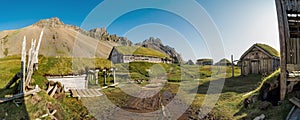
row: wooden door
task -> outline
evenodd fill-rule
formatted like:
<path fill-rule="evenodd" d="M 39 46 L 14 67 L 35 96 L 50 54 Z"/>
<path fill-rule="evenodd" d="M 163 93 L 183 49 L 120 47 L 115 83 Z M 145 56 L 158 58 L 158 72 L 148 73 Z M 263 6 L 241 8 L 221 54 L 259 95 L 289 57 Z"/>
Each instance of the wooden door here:
<path fill-rule="evenodd" d="M 252 61 L 251 64 L 251 73 L 254 74 L 259 74 L 259 62 L 257 61 Z"/>

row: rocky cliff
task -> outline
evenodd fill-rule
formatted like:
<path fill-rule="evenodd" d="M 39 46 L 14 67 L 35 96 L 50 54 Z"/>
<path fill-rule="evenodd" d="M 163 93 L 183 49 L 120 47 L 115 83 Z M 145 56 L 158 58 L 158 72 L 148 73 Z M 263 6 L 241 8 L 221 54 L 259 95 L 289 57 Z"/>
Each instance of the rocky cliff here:
<path fill-rule="evenodd" d="M 168 55 L 173 59 L 175 63 L 181 63 L 183 60 L 180 54 L 173 48 L 167 45 L 164 45 L 160 39 L 158 38 L 150 37 L 150 38 L 143 41 L 144 42 L 137 43 L 134 45 L 141 46 L 148 48 L 151 48 L 162 52 Z"/>

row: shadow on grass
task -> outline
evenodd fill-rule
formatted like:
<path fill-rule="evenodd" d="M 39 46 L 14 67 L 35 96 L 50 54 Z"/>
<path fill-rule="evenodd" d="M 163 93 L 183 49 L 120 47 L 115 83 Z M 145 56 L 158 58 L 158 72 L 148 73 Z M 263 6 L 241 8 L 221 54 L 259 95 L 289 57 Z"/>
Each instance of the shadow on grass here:
<path fill-rule="evenodd" d="M 249 92 L 255 89 L 260 85 L 261 79 L 261 75 L 256 75 L 252 74 L 254 75 L 242 76 L 231 78 L 226 78 L 224 84 L 223 88 L 222 93 L 230 92 L 234 92 L 240 94 Z M 195 88 L 189 92 L 194 91 L 196 90 L 194 89 L 198 89 L 197 92 L 199 94 L 207 94 L 207 91 L 211 83 L 211 81 L 208 81 L 201 84 L 197 87 L 199 88 Z M 218 83 L 221 82 L 222 79 L 219 79 L 215 80 L 211 80 Z M 218 94 L 216 93 L 209 93 L 212 94 Z"/>
<path fill-rule="evenodd" d="M 24 97 L 10 101 L 2 103 L 0 103 L 0 119 L 7 120 L 28 120 L 29 118 L 28 112 L 26 108 Z M 12 88 L 6 89 L 1 89 L 0 92 L 0 98 L 8 97 L 14 94 L 19 94 L 17 93 L 18 85 L 19 84 L 16 84 L 11 87 Z"/>

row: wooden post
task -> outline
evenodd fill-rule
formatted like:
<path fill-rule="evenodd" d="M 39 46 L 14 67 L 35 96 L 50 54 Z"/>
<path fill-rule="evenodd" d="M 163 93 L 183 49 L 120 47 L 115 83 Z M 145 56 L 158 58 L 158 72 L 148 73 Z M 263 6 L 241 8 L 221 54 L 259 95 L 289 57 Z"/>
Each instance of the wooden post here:
<path fill-rule="evenodd" d="M 231 59 L 232 65 L 231 64 L 232 68 L 232 77 L 234 77 L 234 64 L 233 55 L 231 55 Z"/>
<path fill-rule="evenodd" d="M 38 43 L 35 50 L 33 60 L 33 65 L 34 63 L 33 67 L 34 65 L 34 70 L 38 70 L 38 57 L 40 46 L 42 39 L 44 31 L 43 33 L 44 30 L 44 28 L 41 32 Z"/>
<path fill-rule="evenodd" d="M 86 75 L 85 79 L 86 77 L 85 82 L 85 89 L 88 89 L 89 79 L 88 75 L 89 77 L 89 73 L 87 71 Z"/>
<path fill-rule="evenodd" d="M 280 51 L 281 55 L 280 66 L 281 70 L 280 75 L 280 100 L 284 100 L 285 99 L 286 91 L 286 67 L 287 61 L 286 63 L 287 55 L 286 57 L 287 50 L 286 46 L 287 42 L 286 42 L 288 38 L 288 28 L 287 17 L 286 12 L 285 5 L 283 5 L 283 1 L 281 0 L 275 0 L 276 4 L 278 20 L 279 35 L 280 43 Z"/>
<path fill-rule="evenodd" d="M 113 73 L 113 84 L 115 84 L 116 83 L 116 79 L 115 74 L 116 68 L 111 68 L 111 70 Z"/>
<path fill-rule="evenodd" d="M 98 80 L 98 76 L 99 70 L 95 70 L 95 84 L 98 85 L 99 84 Z"/>
<path fill-rule="evenodd" d="M 106 69 L 103 70 L 104 76 L 104 86 L 107 86 L 106 81 Z"/>
<path fill-rule="evenodd" d="M 22 51 L 21 55 L 22 53 L 21 62 L 21 73 L 22 77 L 20 78 L 22 79 L 20 83 L 21 88 L 20 91 L 21 89 L 20 93 L 25 93 L 25 89 L 26 85 L 25 87 L 26 73 L 26 66 L 25 68 L 26 62 L 26 36 L 24 36 L 22 47 Z"/>

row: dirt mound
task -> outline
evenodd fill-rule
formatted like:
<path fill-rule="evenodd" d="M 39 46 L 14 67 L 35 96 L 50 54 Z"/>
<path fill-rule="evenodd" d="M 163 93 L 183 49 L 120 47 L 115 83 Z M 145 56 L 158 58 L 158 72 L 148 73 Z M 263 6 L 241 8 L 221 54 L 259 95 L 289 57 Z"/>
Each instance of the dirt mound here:
<path fill-rule="evenodd" d="M 162 109 L 162 106 L 164 106 L 168 104 L 174 97 L 177 94 L 173 94 L 167 91 L 163 92 L 163 94 L 162 95 L 158 94 L 155 94 L 154 96 L 146 98 L 145 97 L 152 95 L 154 94 L 151 92 L 155 92 L 156 91 L 147 90 L 143 90 L 145 91 L 141 91 L 139 96 L 141 96 L 141 98 L 131 97 L 133 98 L 129 99 L 130 102 L 126 105 L 121 107 L 125 110 L 132 111 L 130 112 L 144 113 L 151 112 L 155 111 L 159 109 Z"/>

